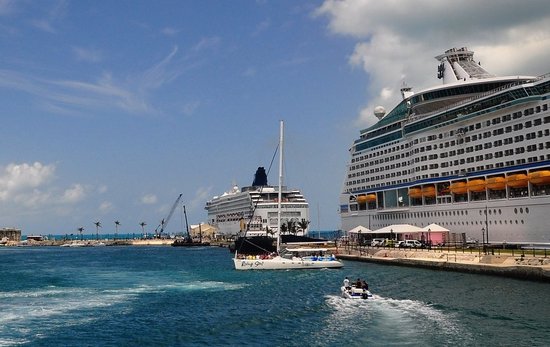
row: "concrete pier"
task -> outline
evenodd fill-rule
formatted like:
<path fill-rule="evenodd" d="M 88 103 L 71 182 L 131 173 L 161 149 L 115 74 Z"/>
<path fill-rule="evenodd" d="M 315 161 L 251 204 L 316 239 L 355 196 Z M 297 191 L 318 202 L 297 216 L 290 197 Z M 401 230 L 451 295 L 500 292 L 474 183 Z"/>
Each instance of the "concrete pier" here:
<path fill-rule="evenodd" d="M 550 282 L 550 257 L 519 254 L 485 254 L 481 252 L 469 252 L 438 250 L 417 250 L 384 248 L 380 249 L 371 247 L 360 250 L 354 249 L 339 249 L 338 257 L 339 259 L 405 266 L 418 267 L 442 270 L 483 274 L 538 281 Z"/>

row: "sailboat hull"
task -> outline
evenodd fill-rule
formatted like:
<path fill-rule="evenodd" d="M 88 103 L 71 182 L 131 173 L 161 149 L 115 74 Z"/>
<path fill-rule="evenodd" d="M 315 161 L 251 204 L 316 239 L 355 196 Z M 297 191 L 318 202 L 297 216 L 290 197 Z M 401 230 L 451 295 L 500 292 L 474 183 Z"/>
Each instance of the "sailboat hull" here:
<path fill-rule="evenodd" d="M 236 271 L 237 270 L 276 270 L 299 269 L 311 269 L 334 268 L 342 268 L 344 264 L 336 260 L 312 260 L 295 257 L 291 259 L 289 259 L 278 256 L 270 259 L 243 259 L 233 258 Z"/>

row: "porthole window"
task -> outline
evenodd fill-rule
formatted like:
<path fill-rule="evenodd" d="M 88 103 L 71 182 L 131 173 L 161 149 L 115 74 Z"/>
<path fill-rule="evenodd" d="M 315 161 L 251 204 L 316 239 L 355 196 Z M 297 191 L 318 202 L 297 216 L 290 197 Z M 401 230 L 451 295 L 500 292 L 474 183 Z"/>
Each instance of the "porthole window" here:
<path fill-rule="evenodd" d="M 517 214 L 518 213 L 517 208 L 514 208 L 514 213 Z"/>
<path fill-rule="evenodd" d="M 468 215 L 468 211 L 466 209 L 465 214 Z"/>
<path fill-rule="evenodd" d="M 520 213 L 523 213 L 523 208 L 520 208 Z"/>
<path fill-rule="evenodd" d="M 524 220 L 521 220 L 521 224 L 524 224 Z"/>
<path fill-rule="evenodd" d="M 493 215 L 494 213 L 496 216 L 497 213 L 495 208 L 493 211 Z"/>
<path fill-rule="evenodd" d="M 518 224 L 518 220 L 515 220 L 515 224 Z"/>
<path fill-rule="evenodd" d="M 529 214 L 527 213 L 529 213 L 529 209 L 527 206 L 525 209 L 525 213 Z"/>
<path fill-rule="evenodd" d="M 506 220 L 504 221 L 507 226 L 508 222 L 508 221 Z"/>
<path fill-rule="evenodd" d="M 490 210 L 488 210 L 490 216 L 492 213 L 492 211 Z"/>
<path fill-rule="evenodd" d="M 482 215 L 482 210 L 481 211 L 480 209 L 479 214 Z"/>
<path fill-rule="evenodd" d="M 503 214 L 502 213 L 501 209 L 498 210 L 499 215 Z"/>

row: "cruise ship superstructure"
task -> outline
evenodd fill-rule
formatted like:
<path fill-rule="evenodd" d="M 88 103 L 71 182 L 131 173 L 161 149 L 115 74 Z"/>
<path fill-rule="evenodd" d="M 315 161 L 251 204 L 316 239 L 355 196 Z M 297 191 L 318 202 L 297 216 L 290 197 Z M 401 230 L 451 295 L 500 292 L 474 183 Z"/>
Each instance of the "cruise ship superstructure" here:
<path fill-rule="evenodd" d="M 278 216 L 278 186 L 268 185 L 265 169 L 261 166 L 256 172 L 252 185 L 241 188 L 235 185 L 231 190 L 206 202 L 205 208 L 208 212 L 208 222 L 217 228 L 219 234 L 228 237 L 233 237 L 246 230 L 246 237 L 261 236 L 268 236 L 276 238 L 279 231 L 277 220 Z M 287 225 L 294 225 L 294 234 L 301 236 L 307 234 L 307 226 L 301 223 L 310 221 L 309 216 L 309 207 L 308 203 L 300 191 L 296 189 L 289 189 L 282 185 L 281 212 L 281 224 Z"/>
<path fill-rule="evenodd" d="M 550 244 L 550 224 L 547 219 L 550 213 L 550 75 L 497 77 L 490 74 L 474 60 L 473 52 L 465 48 L 454 48 L 435 58 L 440 62 L 436 73 L 444 84 L 415 93 L 409 88 L 401 89 L 403 100 L 387 114 L 383 107 L 376 107 L 377 124 L 363 130 L 350 148 L 350 158 L 340 200 L 340 212 L 343 230 L 349 230 L 359 225 L 373 230 L 394 224 L 410 224 L 422 227 L 435 223 L 450 230 L 448 241 L 460 242 L 468 238 L 481 240 L 486 238 L 491 243 L 538 244 Z"/>

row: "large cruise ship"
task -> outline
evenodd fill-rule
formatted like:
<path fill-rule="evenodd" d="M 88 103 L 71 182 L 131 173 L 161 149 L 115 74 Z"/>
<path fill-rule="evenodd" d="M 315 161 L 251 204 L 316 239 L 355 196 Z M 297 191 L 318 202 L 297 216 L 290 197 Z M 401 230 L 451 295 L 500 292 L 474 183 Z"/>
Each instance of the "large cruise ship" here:
<path fill-rule="evenodd" d="M 547 218 L 550 211 L 550 75 L 497 77 L 490 74 L 475 61 L 473 52 L 465 48 L 453 48 L 438 56 L 437 76 L 444 84 L 418 92 L 406 87 L 401 90 L 404 99 L 387 114 L 382 106 L 376 107 L 377 124 L 363 130 L 350 148 L 350 158 L 340 200 L 340 212 L 343 231 L 361 225 L 373 230 L 395 224 L 410 224 L 421 227 L 434 223 L 450 230 L 448 241 L 460 242 L 468 239 L 487 239 L 489 243 L 528 244 L 550 244 L 550 225 Z"/>
<path fill-rule="evenodd" d="M 237 185 L 220 196 L 214 197 L 206 203 L 205 208 L 208 212 L 208 222 L 217 228 L 219 234 L 228 237 L 235 237 L 242 231 L 246 231 L 246 237 L 263 236 L 269 236 L 276 239 L 279 229 L 277 221 L 278 215 L 278 186 L 268 185 L 267 176 L 264 167 L 258 167 L 252 185 L 240 189 Z M 309 221 L 309 207 L 308 203 L 300 191 L 282 186 L 281 211 L 281 224 L 285 225 L 287 229 L 281 231 L 300 236 L 306 235 Z"/>

